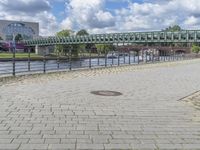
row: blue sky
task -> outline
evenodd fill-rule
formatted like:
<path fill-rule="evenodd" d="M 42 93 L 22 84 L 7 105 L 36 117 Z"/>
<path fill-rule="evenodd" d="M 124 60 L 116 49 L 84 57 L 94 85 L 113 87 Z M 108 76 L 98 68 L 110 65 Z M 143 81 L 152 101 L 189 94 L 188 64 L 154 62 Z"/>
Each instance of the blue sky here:
<path fill-rule="evenodd" d="M 51 35 L 55 35 L 59 31 L 63 29 L 70 29 L 74 31 L 77 31 L 81 29 L 86 29 L 90 33 L 103 33 L 118 32 L 141 31 L 145 31 L 160 30 L 172 25 L 179 24 L 182 28 L 187 29 L 199 29 L 200 21 L 200 5 L 199 0 L 15 0 L 15 3 L 10 3 L 10 0 L 0 0 L 0 19 L 15 20 L 29 21 L 34 22 L 39 22 L 40 26 L 40 34 L 46 36 Z"/>

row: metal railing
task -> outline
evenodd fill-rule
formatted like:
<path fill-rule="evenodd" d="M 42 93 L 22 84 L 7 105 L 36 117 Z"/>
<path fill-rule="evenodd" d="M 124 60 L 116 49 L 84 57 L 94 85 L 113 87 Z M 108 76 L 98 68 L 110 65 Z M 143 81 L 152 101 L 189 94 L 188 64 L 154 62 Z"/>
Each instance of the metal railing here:
<path fill-rule="evenodd" d="M 41 58 L 37 60 L 32 60 L 30 50 L 27 54 L 27 58 L 26 59 L 18 60 L 15 55 L 15 53 L 13 53 L 12 57 L 8 61 L 4 60 L 5 61 L 0 61 L 0 76 L 12 76 L 29 74 L 40 73 L 54 72 L 59 71 L 74 70 L 86 68 L 110 67 L 114 66 L 129 65 L 137 65 L 147 63 L 155 63 L 162 62 L 177 61 L 189 59 L 197 58 L 197 55 L 187 54 L 179 54 L 173 53 L 175 52 L 169 54 L 167 51 L 162 51 L 158 53 L 160 54 L 155 54 L 152 52 L 143 51 L 131 52 L 118 52 L 116 56 L 116 52 L 108 53 L 105 54 L 93 53 L 90 50 L 88 55 L 86 56 L 79 55 L 78 57 L 74 57 L 70 51 L 67 56 L 63 58 L 59 55 L 58 55 L 52 59 L 50 59 L 45 55 Z"/>

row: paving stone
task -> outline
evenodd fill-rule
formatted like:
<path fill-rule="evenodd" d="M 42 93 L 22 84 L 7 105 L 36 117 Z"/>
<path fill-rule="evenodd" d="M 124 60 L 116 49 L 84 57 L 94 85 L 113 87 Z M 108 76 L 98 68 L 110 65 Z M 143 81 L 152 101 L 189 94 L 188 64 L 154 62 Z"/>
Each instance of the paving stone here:
<path fill-rule="evenodd" d="M 44 139 L 35 139 L 31 138 L 29 141 L 30 144 L 43 144 L 44 143 Z"/>
<path fill-rule="evenodd" d="M 59 144 L 61 140 L 62 139 L 45 139 L 45 143 L 48 144 Z"/>
<path fill-rule="evenodd" d="M 157 150 L 157 146 L 154 144 L 131 144 L 131 146 L 133 149 L 142 150 Z M 162 149 L 161 147 L 160 149 Z"/>
<path fill-rule="evenodd" d="M 22 144 L 19 149 L 20 150 L 47 150 L 48 148 L 48 144 Z"/>
<path fill-rule="evenodd" d="M 125 150 L 129 150 L 133 148 L 129 145 L 131 144 L 104 144 L 106 150 L 112 150 L 116 149 Z"/>
<path fill-rule="evenodd" d="M 77 144 L 77 150 L 100 150 L 104 149 L 104 145 L 102 144 Z"/>
<path fill-rule="evenodd" d="M 196 144 L 182 144 L 183 149 L 186 150 L 190 149 L 195 150 L 200 150 L 200 143 Z M 200 140 L 199 139 L 199 141 L 200 141 Z"/>
<path fill-rule="evenodd" d="M 64 144 L 75 144 L 77 140 L 78 139 L 61 139 L 61 143 Z M 80 140 L 81 140 L 81 139 L 80 138 Z"/>
<path fill-rule="evenodd" d="M 157 144 L 158 148 L 164 150 L 174 150 L 174 149 L 178 150 L 182 150 L 183 148 L 182 144 Z M 190 149 L 190 148 L 189 147 L 189 149 Z"/>
<path fill-rule="evenodd" d="M 49 149 L 52 150 L 50 149 L 55 150 L 74 150 L 75 148 L 75 144 L 50 144 L 48 149 Z"/>
<path fill-rule="evenodd" d="M 0 144 L 0 150 L 15 150 L 19 148 L 20 144 Z"/>
<path fill-rule="evenodd" d="M 21 139 L 17 138 L 19 139 L 15 139 L 11 142 L 14 144 L 24 144 L 28 143 L 29 139 Z"/>
<path fill-rule="evenodd" d="M 10 138 L 12 139 L 0 139 L 0 144 L 7 144 L 12 143 L 10 142 L 14 139 Z"/>

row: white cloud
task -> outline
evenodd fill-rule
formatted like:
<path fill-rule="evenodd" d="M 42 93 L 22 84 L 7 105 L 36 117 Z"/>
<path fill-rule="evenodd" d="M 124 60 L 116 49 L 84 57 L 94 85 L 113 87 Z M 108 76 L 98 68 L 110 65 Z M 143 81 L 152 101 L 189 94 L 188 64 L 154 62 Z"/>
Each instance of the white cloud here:
<path fill-rule="evenodd" d="M 146 0 L 142 3 L 138 3 L 131 0 L 124 0 L 120 1 L 116 0 L 15 0 L 15 2 L 11 3 L 10 0 L 0 0 L 0 19 L 18 20 L 29 21 L 35 21 L 40 23 L 40 33 L 43 35 L 52 35 L 61 29 L 73 29 L 71 30 L 87 29 L 91 33 L 97 33 L 120 32 L 133 31 L 156 30 L 160 30 L 165 28 L 171 25 L 177 24 L 181 25 L 184 29 L 196 29 L 200 27 L 200 5 L 199 0 Z M 67 17 L 58 23 L 57 20 L 61 20 L 55 17 L 56 15 L 51 12 L 53 7 L 52 2 L 61 2 L 65 3 L 66 11 L 65 9 L 64 13 Z M 122 2 L 126 3 L 126 7 L 119 9 L 112 10 L 107 4 L 108 1 L 110 1 L 113 3 L 118 3 Z"/>
<path fill-rule="evenodd" d="M 198 19 L 196 17 L 192 16 L 190 17 L 189 17 L 185 20 L 184 24 L 187 25 L 191 26 L 189 25 L 196 25 L 194 24 L 198 23 Z"/>
<path fill-rule="evenodd" d="M 128 7 L 120 9 L 114 10 L 112 13 L 105 9 L 106 0 L 83 0 L 85 1 L 77 0 L 68 0 L 66 4 L 67 10 L 69 14 L 66 19 L 66 25 L 76 30 L 79 29 L 84 28 L 88 29 L 91 33 L 114 32 L 136 31 L 153 30 L 160 30 L 172 25 L 178 24 L 185 28 L 191 27 L 195 26 L 197 28 L 200 23 L 198 20 L 200 19 L 200 5 L 199 0 L 167 0 L 169 1 L 163 0 L 147 0 L 143 3 L 138 3 L 127 0 L 124 0 L 128 2 Z M 116 0 L 108 0 L 114 2 Z M 63 21 L 62 25 L 65 23 Z"/>
<path fill-rule="evenodd" d="M 101 28 L 105 28 L 111 26 L 112 26 L 116 23 L 115 22 L 113 15 L 109 12 L 105 10 L 104 9 L 105 0 L 83 0 L 85 1 L 77 0 L 68 0 L 66 3 L 66 7 L 67 13 L 70 15 L 65 20 L 71 26 L 72 23 L 75 28 L 97 28 L 95 27 Z M 70 19 L 71 23 L 68 22 Z"/>
<path fill-rule="evenodd" d="M 73 30 L 74 26 L 73 28 L 73 21 L 69 18 L 67 18 L 61 22 L 60 27 L 62 29 L 68 29 Z"/>

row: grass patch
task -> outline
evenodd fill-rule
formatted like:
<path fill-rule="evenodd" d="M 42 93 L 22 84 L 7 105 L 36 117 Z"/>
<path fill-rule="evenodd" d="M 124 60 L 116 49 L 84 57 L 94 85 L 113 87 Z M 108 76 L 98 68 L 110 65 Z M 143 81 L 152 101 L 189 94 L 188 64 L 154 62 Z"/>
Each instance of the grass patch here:
<path fill-rule="evenodd" d="M 0 58 L 5 59 L 14 57 L 13 56 L 13 54 L 11 53 L 0 53 Z M 21 59 L 19 58 L 23 59 L 27 58 L 28 60 L 28 53 L 17 53 L 16 52 L 15 57 Z M 30 57 L 31 55 L 31 58 L 41 58 L 43 57 L 34 53 L 31 53 Z"/>

